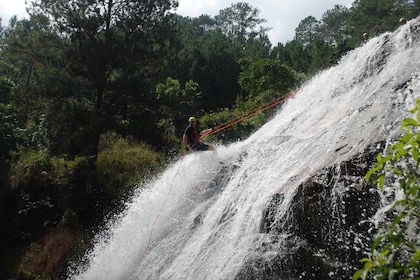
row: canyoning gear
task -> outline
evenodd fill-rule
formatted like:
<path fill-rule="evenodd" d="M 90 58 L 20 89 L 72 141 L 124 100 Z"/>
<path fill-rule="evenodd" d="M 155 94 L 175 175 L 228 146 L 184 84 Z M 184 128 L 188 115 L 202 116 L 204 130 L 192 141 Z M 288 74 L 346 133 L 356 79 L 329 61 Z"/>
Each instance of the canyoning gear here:
<path fill-rule="evenodd" d="M 196 151 L 200 151 L 209 150 L 210 146 L 206 144 L 199 142 L 200 134 L 196 127 L 192 125 L 190 125 L 185 129 L 184 136 L 184 140 L 185 148 L 187 151 L 191 150 Z"/>
<path fill-rule="evenodd" d="M 199 136 L 199 134 L 196 128 L 191 125 L 190 125 L 185 129 L 184 133 L 184 137 L 185 136 L 188 138 L 183 142 L 190 147 L 194 146 L 198 142 Z"/>
<path fill-rule="evenodd" d="M 203 135 L 207 135 L 213 130 L 211 129 L 204 130 L 201 134 L 201 132 L 197 130 L 196 123 L 196 118 L 194 117 L 190 117 L 189 120 L 189 125 L 185 130 L 183 136 L 183 142 L 187 151 L 193 150 L 194 151 L 199 151 L 210 150 L 214 149 L 210 146 L 199 141 L 201 136 Z"/>
<path fill-rule="evenodd" d="M 368 33 L 363 33 L 363 42 L 362 40 L 361 45 L 363 45 L 367 43 L 369 39 L 369 37 Z"/>

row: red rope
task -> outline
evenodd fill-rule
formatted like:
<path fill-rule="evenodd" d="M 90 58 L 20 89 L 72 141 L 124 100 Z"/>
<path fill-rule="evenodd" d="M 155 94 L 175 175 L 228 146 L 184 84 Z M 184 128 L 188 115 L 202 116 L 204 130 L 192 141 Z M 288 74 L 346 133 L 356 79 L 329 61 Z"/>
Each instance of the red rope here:
<path fill-rule="evenodd" d="M 213 127 L 211 131 L 205 134 L 200 139 L 204 139 L 209 136 L 217 133 L 242 121 L 247 119 L 258 114 L 275 106 L 283 102 L 284 102 L 293 96 L 296 92 L 297 91 L 293 91 L 289 93 L 281 96 L 267 103 L 260 106 L 241 115 L 230 120 L 229 121 Z"/>
<path fill-rule="evenodd" d="M 151 241 L 153 236 L 154 230 L 161 213 L 163 210 L 167 202 L 170 193 L 173 187 L 175 180 L 179 173 L 180 168 L 185 157 L 186 153 L 185 152 L 183 157 L 182 157 L 175 175 L 174 176 L 170 186 L 166 194 L 166 195 L 165 199 L 158 212 L 153 223 L 152 228 L 150 232 L 148 242 L 142 257 L 139 261 L 136 266 L 136 269 L 133 271 L 128 279 L 133 279 L 134 275 L 138 270 L 140 266 L 144 260 L 149 250 L 151 245 Z"/>

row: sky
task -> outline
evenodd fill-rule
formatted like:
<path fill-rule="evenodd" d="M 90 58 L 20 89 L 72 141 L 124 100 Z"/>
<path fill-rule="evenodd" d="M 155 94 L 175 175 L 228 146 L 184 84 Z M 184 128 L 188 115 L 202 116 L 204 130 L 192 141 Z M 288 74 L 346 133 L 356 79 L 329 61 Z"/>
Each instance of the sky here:
<path fill-rule="evenodd" d="M 238 0 L 234 1 L 220 0 L 179 0 L 179 6 L 175 13 L 185 16 L 197 17 L 203 14 L 214 16 L 218 14 L 220 10 L 230 7 L 233 4 L 240 2 L 245 2 L 260 10 L 258 18 L 268 20 L 262 26 L 272 28 L 267 33 L 273 46 L 277 45 L 277 43 L 285 43 L 292 40 L 295 33 L 295 28 L 299 25 L 300 21 L 309 16 L 313 16 L 319 20 L 326 11 L 332 9 L 337 4 L 345 6 L 349 8 L 355 0 Z M 27 18 L 26 7 L 25 2 L 31 0 L 0 0 L 0 15 L 3 25 L 7 25 L 11 16 L 17 15 L 18 19 Z"/>

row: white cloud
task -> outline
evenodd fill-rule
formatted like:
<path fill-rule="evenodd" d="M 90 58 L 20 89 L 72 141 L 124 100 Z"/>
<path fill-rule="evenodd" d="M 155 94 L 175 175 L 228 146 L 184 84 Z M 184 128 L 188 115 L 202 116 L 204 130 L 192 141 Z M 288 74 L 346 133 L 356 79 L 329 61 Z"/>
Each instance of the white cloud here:
<path fill-rule="evenodd" d="M 25 0 L 0 0 L 0 16 L 2 19 L 2 23 L 3 25 L 7 25 L 9 21 L 10 18 L 15 15 L 20 19 L 29 17 L 26 11 L 26 7 Z"/>

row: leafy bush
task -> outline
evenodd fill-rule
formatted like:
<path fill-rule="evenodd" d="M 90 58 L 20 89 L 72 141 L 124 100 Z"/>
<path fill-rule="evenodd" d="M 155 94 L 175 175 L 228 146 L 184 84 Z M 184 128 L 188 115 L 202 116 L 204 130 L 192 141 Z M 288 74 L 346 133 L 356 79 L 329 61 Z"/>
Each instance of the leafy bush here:
<path fill-rule="evenodd" d="M 39 184 L 42 185 L 52 177 L 46 176 L 53 169 L 52 164 L 50 158 L 46 150 L 41 151 L 27 150 L 26 153 L 22 153 L 22 154 L 18 159 L 13 162 L 10 175 L 11 187 L 14 189 L 27 186 Z"/>
<path fill-rule="evenodd" d="M 87 159 L 83 157 L 79 157 L 69 160 L 62 157 L 52 157 L 45 151 L 38 151 L 28 150 L 13 162 L 10 174 L 10 179 L 11 187 L 14 191 L 17 203 L 15 210 L 19 217 L 19 223 L 17 226 L 23 231 L 28 231 L 37 229 L 42 232 L 49 227 L 53 227 L 58 224 L 69 227 L 74 227 L 78 226 L 78 218 L 77 214 L 85 215 L 87 206 L 94 196 L 91 194 L 93 191 L 87 180 L 85 175 L 90 172 L 88 166 Z M 89 178 L 94 181 L 94 175 Z M 77 213 L 72 211 L 76 209 Z M 72 218 L 69 214 L 73 214 Z"/>
<path fill-rule="evenodd" d="M 160 156 L 145 144 L 125 139 L 114 134 L 102 137 L 101 150 L 98 155 L 96 163 L 91 157 L 75 157 L 68 160 L 65 156 L 53 157 L 45 150 L 40 151 L 28 150 L 17 158 L 11 166 L 10 179 L 11 188 L 14 190 L 20 201 L 17 211 L 22 217 L 22 221 L 26 220 L 32 224 L 32 228 L 37 227 L 42 228 L 45 223 L 53 225 L 59 224 L 73 228 L 79 224 L 79 220 L 83 223 L 101 216 L 103 212 L 112 210 L 112 203 L 120 201 L 122 197 L 148 174 L 157 170 L 160 165 Z"/>
<path fill-rule="evenodd" d="M 14 161 L 11 167 L 10 178 L 13 199 L 18 202 L 10 212 L 10 219 L 17 221 L 8 229 L 15 236 L 27 234 L 26 240 L 21 240 L 17 237 L 12 241 L 31 245 L 24 254 L 19 271 L 27 279 L 55 279 L 54 275 L 62 273 L 68 259 L 73 256 L 86 240 L 80 234 L 80 229 L 87 229 L 98 230 L 106 217 L 119 210 L 124 202 L 123 198 L 128 195 L 130 190 L 148 174 L 160 168 L 160 156 L 147 145 L 133 140 L 124 138 L 114 133 L 102 134 L 97 160 L 91 157 L 52 156 L 45 150 L 38 151 L 27 149 L 23 152 L 15 155 Z M 5 203 L 8 197 L 0 197 L 0 202 Z"/>
<path fill-rule="evenodd" d="M 297 86 L 303 80 L 303 76 L 299 74 L 293 69 L 277 60 L 269 59 L 260 59 L 253 63 L 245 70 L 239 74 L 238 82 L 242 90 L 248 93 L 250 97 L 256 97 L 267 91 L 274 93 L 284 93 Z M 272 100 L 270 99 L 264 102 Z"/>
<path fill-rule="evenodd" d="M 417 99 L 417 104 L 411 112 L 415 114 L 415 118 L 405 118 L 401 127 L 406 131 L 393 146 L 389 148 L 388 154 L 378 154 L 376 165 L 366 174 L 366 181 L 373 180 L 383 191 L 385 186 L 392 184 L 396 177 L 401 193 L 392 206 L 392 221 L 379 230 L 371 247 L 371 256 L 363 259 L 364 267 L 354 274 L 353 279 L 419 279 L 420 275 L 420 230 L 419 226 L 420 210 L 420 199 L 419 195 L 420 179 L 420 172 L 419 168 L 420 162 L 420 99 Z"/>
<path fill-rule="evenodd" d="M 108 145 L 99 152 L 97 162 L 97 169 L 98 175 L 103 184 L 109 187 L 125 189 L 123 188 L 131 187 L 140 182 L 144 176 L 158 169 L 160 164 L 160 158 L 159 154 L 152 150 L 152 148 L 146 144 L 123 138 L 114 134 L 102 136 L 101 142 L 107 141 Z"/>

